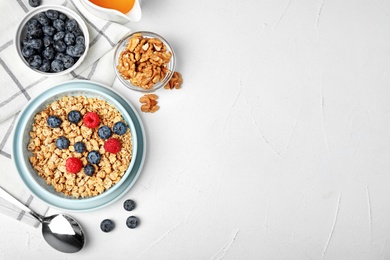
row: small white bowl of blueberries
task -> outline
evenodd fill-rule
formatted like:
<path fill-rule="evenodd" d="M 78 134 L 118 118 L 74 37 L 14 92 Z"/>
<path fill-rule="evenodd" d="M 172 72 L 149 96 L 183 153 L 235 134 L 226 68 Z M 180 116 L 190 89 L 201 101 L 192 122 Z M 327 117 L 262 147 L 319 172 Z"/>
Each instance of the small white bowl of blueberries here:
<path fill-rule="evenodd" d="M 57 76 L 66 74 L 77 68 L 83 61 L 88 51 L 89 45 L 89 38 L 88 29 L 81 17 L 73 11 L 66 7 L 57 5 L 44 5 L 36 8 L 27 13 L 19 25 L 15 37 L 15 42 L 16 50 L 24 64 L 34 71 L 45 76 Z"/>

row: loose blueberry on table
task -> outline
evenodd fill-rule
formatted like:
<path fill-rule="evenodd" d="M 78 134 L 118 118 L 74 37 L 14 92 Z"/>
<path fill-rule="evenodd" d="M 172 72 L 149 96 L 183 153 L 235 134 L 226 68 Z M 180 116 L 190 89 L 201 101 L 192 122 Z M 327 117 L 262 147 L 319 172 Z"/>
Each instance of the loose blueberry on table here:
<path fill-rule="evenodd" d="M 44 72 L 49 72 L 53 73 L 62 71 L 71 68 L 85 52 L 85 38 L 76 20 L 70 18 L 66 15 L 55 10 L 47 10 L 30 19 L 25 25 L 26 33 L 25 39 L 21 40 L 21 51 L 22 55 L 31 68 Z M 40 0 L 29 0 L 30 5 L 34 7 L 40 5 Z"/>
<path fill-rule="evenodd" d="M 132 229 L 136 228 L 138 226 L 139 222 L 138 218 L 134 216 L 131 216 L 127 218 L 126 223 L 127 227 L 128 227 Z"/>
<path fill-rule="evenodd" d="M 108 232 L 112 231 L 114 229 L 115 225 L 113 221 L 109 219 L 106 219 L 101 222 L 100 227 L 102 231 L 107 233 Z"/>
<path fill-rule="evenodd" d="M 127 211 L 133 211 L 131 210 L 135 209 L 136 205 L 134 201 L 130 199 L 129 199 L 125 201 L 123 205 L 124 209 Z"/>

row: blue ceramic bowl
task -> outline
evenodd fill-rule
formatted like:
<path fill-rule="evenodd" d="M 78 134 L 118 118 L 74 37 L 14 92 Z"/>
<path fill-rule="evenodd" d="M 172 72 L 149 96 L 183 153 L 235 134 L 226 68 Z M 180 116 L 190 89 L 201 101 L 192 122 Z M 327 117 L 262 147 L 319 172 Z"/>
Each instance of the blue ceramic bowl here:
<path fill-rule="evenodd" d="M 132 187 L 139 175 L 143 165 L 145 156 L 145 139 L 144 128 L 138 115 L 132 105 L 112 89 L 105 86 L 99 83 L 83 80 L 72 80 L 53 87 L 30 101 L 20 114 L 15 125 L 13 141 L 13 160 L 22 180 L 29 190 L 37 197 L 53 207 L 74 211 L 85 211 L 97 209 L 110 204 L 117 200 L 121 197 Z M 78 198 L 70 197 L 56 191 L 41 178 L 33 168 L 28 158 L 33 154 L 27 148 L 30 138 L 29 134 L 33 123 L 34 116 L 55 100 L 57 100 L 64 96 L 80 96 L 95 97 L 105 100 L 116 108 L 122 115 L 128 125 L 132 135 L 132 151 L 133 157 L 127 170 L 119 182 L 103 193 L 94 197 L 82 198 Z"/>

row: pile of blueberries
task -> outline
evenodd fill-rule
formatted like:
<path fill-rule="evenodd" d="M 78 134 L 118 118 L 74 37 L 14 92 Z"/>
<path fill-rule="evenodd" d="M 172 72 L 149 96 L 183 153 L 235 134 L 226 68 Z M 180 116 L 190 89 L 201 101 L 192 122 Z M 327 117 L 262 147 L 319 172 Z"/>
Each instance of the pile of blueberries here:
<path fill-rule="evenodd" d="M 83 54 L 85 51 L 85 40 L 84 35 L 76 20 L 67 17 L 67 15 L 55 10 L 48 10 L 38 14 L 27 22 L 25 26 L 26 34 L 25 38 L 21 41 L 21 52 L 24 58 L 30 67 L 43 72 L 56 73 L 71 68 Z"/>
<path fill-rule="evenodd" d="M 115 227 L 115 223 L 110 219 L 105 219 L 101 222 L 100 227 L 102 231 L 107 233 L 112 231 Z M 126 225 L 127 227 L 132 229 L 136 228 L 139 224 L 139 219 L 135 216 L 129 216 L 126 220 Z M 126 211 L 131 211 L 135 209 L 136 205 L 134 201 L 130 199 L 129 199 L 124 202 L 123 206 Z"/>

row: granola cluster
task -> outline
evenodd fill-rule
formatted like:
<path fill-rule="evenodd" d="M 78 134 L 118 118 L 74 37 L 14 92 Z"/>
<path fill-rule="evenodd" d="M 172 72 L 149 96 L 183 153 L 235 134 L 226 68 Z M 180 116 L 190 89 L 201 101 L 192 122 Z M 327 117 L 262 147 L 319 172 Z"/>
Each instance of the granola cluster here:
<path fill-rule="evenodd" d="M 127 128 L 120 134 L 112 133 L 112 139 L 117 140 L 120 146 L 120 150 L 114 153 L 106 151 L 107 142 L 99 136 L 98 128 L 102 126 L 109 128 L 113 128 L 115 122 L 119 122 L 123 125 L 123 117 L 117 109 L 103 100 L 96 98 L 89 98 L 82 96 L 66 96 L 53 102 L 35 116 L 30 135 L 30 140 L 28 146 L 28 150 L 32 152 L 30 159 L 33 168 L 37 171 L 38 175 L 44 179 L 48 185 L 52 185 L 56 191 L 76 198 L 83 197 L 91 197 L 101 194 L 119 182 L 127 169 L 132 159 L 132 137 L 129 129 Z M 72 111 L 79 111 L 81 116 L 91 113 L 97 114 L 100 120 L 99 125 L 95 128 L 91 128 L 86 126 L 82 119 L 77 123 L 72 123 L 68 121 L 68 114 Z M 73 174 L 68 168 L 69 158 L 80 161 L 85 169 Z M 47 122 L 49 117 L 53 117 L 53 115 L 59 119 L 61 123 L 59 127 L 50 127 Z M 91 153 L 96 153 L 102 155 L 97 162 L 91 166 L 89 155 Z M 78 147 L 74 145 L 77 143 L 84 143 L 84 149 L 80 152 Z M 60 149 L 58 139 L 65 138 L 68 142 L 60 142 Z M 86 165 L 90 167 L 86 172 Z"/>

